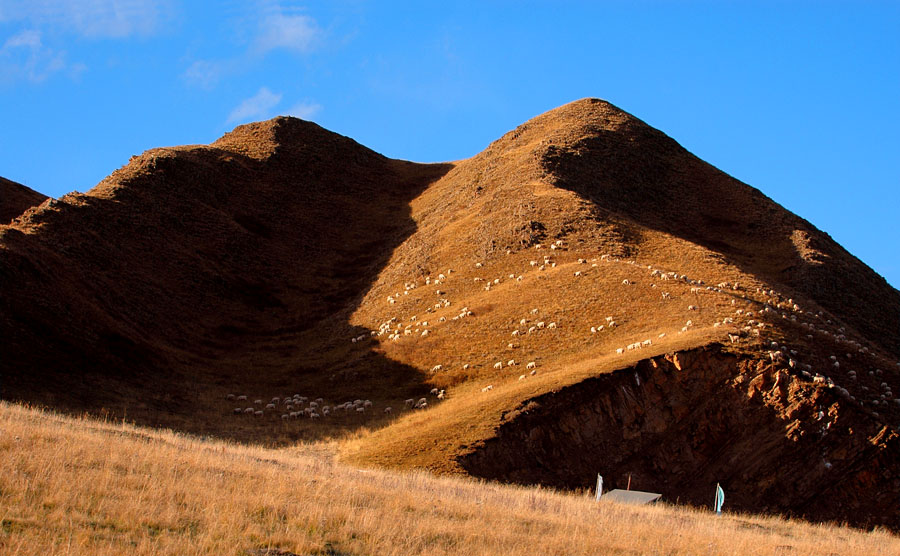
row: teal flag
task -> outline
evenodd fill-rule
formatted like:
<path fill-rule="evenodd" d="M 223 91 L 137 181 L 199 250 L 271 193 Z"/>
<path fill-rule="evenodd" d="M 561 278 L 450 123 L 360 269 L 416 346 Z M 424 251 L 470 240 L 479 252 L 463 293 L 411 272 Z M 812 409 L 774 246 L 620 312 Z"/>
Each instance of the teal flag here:
<path fill-rule="evenodd" d="M 721 509 L 724 503 L 725 496 L 723 490 L 719 484 L 717 483 L 715 499 L 715 510 L 717 514 L 721 514 Z"/>

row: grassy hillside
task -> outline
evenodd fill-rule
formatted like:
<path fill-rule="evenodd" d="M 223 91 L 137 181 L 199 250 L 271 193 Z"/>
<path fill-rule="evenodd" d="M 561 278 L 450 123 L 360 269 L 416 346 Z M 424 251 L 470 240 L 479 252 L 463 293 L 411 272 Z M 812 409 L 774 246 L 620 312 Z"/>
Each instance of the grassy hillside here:
<path fill-rule="evenodd" d="M 586 488 L 600 471 L 614 488 L 631 478 L 674 501 L 702 503 L 716 481 L 727 486 L 733 508 L 900 528 L 900 325 L 900 293 L 824 234 L 752 188 L 697 159 L 672 139 L 607 102 L 585 98 L 541 115 L 507 133 L 473 158 L 446 164 L 419 164 L 391 159 L 309 122 L 286 117 L 238 127 L 213 144 L 154 149 L 134 158 L 90 191 L 45 203 L 0 228 L 0 366 L 4 399 L 242 442 L 283 446 L 329 440 L 342 461 L 356 465 L 416 469 L 571 489 Z"/>
<path fill-rule="evenodd" d="M 882 530 L 864 532 L 835 525 L 812 525 L 784 519 L 728 514 L 718 518 L 707 509 L 625 506 L 610 502 L 596 503 L 588 495 L 566 494 L 538 488 L 504 486 L 463 478 L 435 477 L 423 472 L 396 472 L 355 468 L 335 462 L 330 444 L 316 444 L 277 449 L 234 444 L 107 421 L 68 417 L 2 402 L 0 406 L 0 553 L 14 555 L 63 554 L 82 555 L 217 554 L 336 554 L 427 555 L 450 554 L 740 554 L 745 555 L 896 554 L 900 549 L 900 538 Z"/>

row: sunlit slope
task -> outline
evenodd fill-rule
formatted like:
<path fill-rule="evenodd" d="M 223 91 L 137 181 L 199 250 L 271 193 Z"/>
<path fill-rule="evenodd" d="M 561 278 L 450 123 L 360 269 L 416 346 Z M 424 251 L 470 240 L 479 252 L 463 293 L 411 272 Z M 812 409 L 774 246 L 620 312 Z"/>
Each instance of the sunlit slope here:
<path fill-rule="evenodd" d="M 361 340 L 393 359 L 430 373 L 433 386 L 445 390 L 445 400 L 426 399 L 434 408 L 414 414 L 347 447 L 350 461 L 417 467 L 572 487 L 590 485 L 596 471 L 615 472 L 614 486 L 630 475 L 641 475 L 645 485 L 684 500 L 699 499 L 716 477 L 730 476 L 747 508 L 795 509 L 809 515 L 839 519 L 868 505 L 864 520 L 890 519 L 896 471 L 872 483 L 880 464 L 896 470 L 898 406 L 892 392 L 898 380 L 893 325 L 900 312 L 896 291 L 820 232 L 757 192 L 699 161 L 666 136 L 603 101 L 584 100 L 553 110 L 513 130 L 474 158 L 460 163 L 410 204 L 417 231 L 399 246 L 350 322 L 377 334 Z M 675 394 L 655 372 L 642 383 L 637 368 L 604 387 L 635 391 L 594 414 L 581 393 L 584 379 L 673 352 L 690 352 L 708 344 L 715 350 L 698 357 L 690 394 Z M 849 267 L 859 288 L 838 299 L 815 294 L 848 285 L 844 273 Z M 851 487 L 849 498 L 826 509 L 826 500 Z M 578 398 L 577 407 L 548 401 L 556 394 Z M 884 301 L 856 307 L 852 296 L 877 297 Z M 534 416 L 524 437 L 518 429 L 525 413 Z M 762 444 L 771 452 L 764 459 L 750 457 Z M 602 419 L 616 419 L 621 427 L 597 428 Z M 611 463 L 605 448 L 628 454 Z M 821 284 L 796 278 L 826 273 Z M 786 457 L 797 467 L 789 473 L 778 467 Z M 661 392 L 646 397 L 647 379 Z M 550 447 L 536 445 L 532 437 L 547 437 Z M 684 420 L 693 424 L 682 431 L 671 425 Z M 596 464 L 572 465 L 580 457 Z M 690 487 L 677 477 L 691 475 Z"/>
<path fill-rule="evenodd" d="M 535 547 L 552 554 L 647 553 L 664 550 L 668 554 L 767 554 L 784 551 L 800 555 L 829 553 L 887 555 L 897 553 L 900 540 L 885 531 L 864 532 L 843 527 L 807 524 L 780 518 L 740 515 L 729 512 L 717 517 L 708 510 L 630 506 L 547 490 L 488 484 L 468 479 L 435 477 L 423 473 L 361 470 L 334 462 L 327 450 L 310 446 L 279 450 L 200 439 L 186 435 L 88 419 L 72 419 L 0 402 L 0 506 L 2 510 L 0 548 L 5 553 L 27 555 L 66 553 L 75 555 L 268 553 L 273 554 L 535 554 Z"/>

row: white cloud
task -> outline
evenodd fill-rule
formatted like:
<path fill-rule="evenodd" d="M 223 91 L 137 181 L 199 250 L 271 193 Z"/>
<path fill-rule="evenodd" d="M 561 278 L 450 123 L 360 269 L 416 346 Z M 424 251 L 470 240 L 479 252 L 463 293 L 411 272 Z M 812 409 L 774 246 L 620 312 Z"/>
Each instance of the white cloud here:
<path fill-rule="evenodd" d="M 18 47 L 41 48 L 41 32 L 34 30 L 25 30 L 9 38 L 4 45 L 4 50 Z"/>
<path fill-rule="evenodd" d="M 280 48 L 297 51 L 303 53 L 310 51 L 319 37 L 321 32 L 314 19 L 304 15 L 286 15 L 279 12 L 263 16 L 259 23 L 259 31 L 254 44 L 256 50 L 263 53 Z"/>
<path fill-rule="evenodd" d="M 33 25 L 54 27 L 71 31 L 87 37 L 98 38 L 122 38 L 134 35 L 150 35 L 156 33 L 172 17 L 174 10 L 171 0 L 0 0 L 0 21 L 27 21 Z"/>
<path fill-rule="evenodd" d="M 304 101 L 296 104 L 289 109 L 286 114 L 288 115 L 307 120 L 312 120 L 312 118 L 322 110 L 322 106 L 320 104 L 311 102 Z"/>
<path fill-rule="evenodd" d="M 197 60 L 190 65 L 183 75 L 185 79 L 190 85 L 197 86 L 204 89 L 212 89 L 227 71 L 228 64 L 224 62 L 203 60 Z"/>
<path fill-rule="evenodd" d="M 242 123 L 249 121 L 264 119 L 270 114 L 272 109 L 279 104 L 282 98 L 282 94 L 277 94 L 272 92 L 266 87 L 262 87 L 254 96 L 244 100 L 234 109 L 230 113 L 227 120 L 227 124 Z"/>
<path fill-rule="evenodd" d="M 20 32 L 8 38 L 0 49 L 0 81 L 16 81 L 20 79 L 25 79 L 33 83 L 40 83 L 56 72 L 66 69 L 66 52 L 58 51 L 44 45 L 41 33 L 36 30 L 29 29 Z M 77 69 L 82 72 L 85 64 L 76 64 L 69 69 Z"/>
<path fill-rule="evenodd" d="M 271 51 L 286 50 L 298 54 L 307 54 L 319 46 L 325 34 L 313 17 L 304 14 L 304 9 L 295 7 L 277 0 L 258 0 L 254 2 L 247 2 L 244 14 L 236 18 L 233 22 L 235 29 L 236 41 L 244 45 L 244 51 L 235 57 L 216 60 L 194 59 L 182 75 L 187 84 L 205 89 L 211 89 L 225 77 L 245 72 L 251 68 L 255 68 Z"/>

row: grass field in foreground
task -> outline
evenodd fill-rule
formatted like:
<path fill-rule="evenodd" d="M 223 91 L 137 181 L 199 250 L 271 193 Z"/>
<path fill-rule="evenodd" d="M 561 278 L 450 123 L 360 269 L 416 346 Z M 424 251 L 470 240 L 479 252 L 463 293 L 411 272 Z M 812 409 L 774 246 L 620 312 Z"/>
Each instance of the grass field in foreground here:
<path fill-rule="evenodd" d="M 458 477 L 436 477 L 420 472 L 399 472 L 352 468 L 335 462 L 333 445 L 317 444 L 281 449 L 239 445 L 90 419 L 78 419 L 0 402 L 0 555 L 55 554 L 222 554 L 265 553 L 266 547 L 298 554 L 736 554 L 759 555 L 786 554 L 900 554 L 900 539 L 886 531 L 865 532 L 838 526 L 810 524 L 778 518 L 726 514 L 719 518 L 707 511 L 663 506 L 632 507 L 544 489 L 497 485 Z"/>

